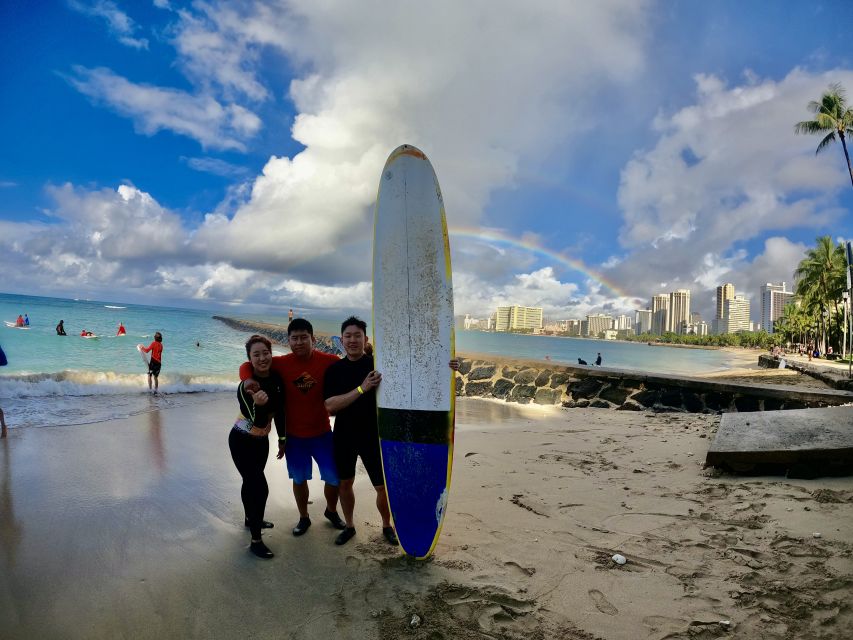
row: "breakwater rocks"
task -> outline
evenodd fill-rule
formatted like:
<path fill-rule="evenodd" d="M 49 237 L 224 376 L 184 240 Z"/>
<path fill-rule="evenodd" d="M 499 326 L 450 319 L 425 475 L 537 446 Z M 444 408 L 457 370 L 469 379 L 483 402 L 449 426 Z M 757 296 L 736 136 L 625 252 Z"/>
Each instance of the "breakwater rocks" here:
<path fill-rule="evenodd" d="M 213 319 L 217 320 L 236 330 L 245 332 L 249 334 L 259 334 L 269 338 L 272 342 L 284 345 L 288 345 L 287 332 L 287 327 L 283 325 L 236 319 L 214 315 Z M 326 335 L 315 332 L 316 343 L 315 348 L 320 351 L 328 353 L 337 353 L 332 344 L 331 337 Z"/>
<path fill-rule="evenodd" d="M 754 411 L 832 406 L 853 401 L 853 393 L 831 390 L 794 389 L 789 386 L 747 385 L 668 375 L 656 375 L 605 368 L 561 365 L 547 366 L 540 362 L 476 360 L 462 359 L 456 386 L 457 396 L 491 397 L 524 404 L 561 405 L 568 408 L 581 407 L 641 411 L 711 413 Z"/>

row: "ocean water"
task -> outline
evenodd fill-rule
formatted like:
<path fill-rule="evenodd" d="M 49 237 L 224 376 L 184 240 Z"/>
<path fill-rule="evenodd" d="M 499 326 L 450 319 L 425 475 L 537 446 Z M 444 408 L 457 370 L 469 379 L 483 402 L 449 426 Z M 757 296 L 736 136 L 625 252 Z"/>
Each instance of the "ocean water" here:
<path fill-rule="evenodd" d="M 11 322 L 24 313 L 29 314 L 30 327 L 27 331 L 0 325 L 0 343 L 10 363 L 0 369 L 0 403 L 12 428 L 74 425 L 123 417 L 165 407 L 209 401 L 211 393 L 234 393 L 238 382 L 237 369 L 245 359 L 244 343 L 247 336 L 212 318 L 215 312 L 137 305 L 119 301 L 75 300 L 0 294 L 0 320 Z M 464 331 L 457 331 L 456 351 L 576 364 L 579 357 L 592 364 L 600 351 L 605 366 L 663 373 L 693 374 L 723 369 L 729 366 L 729 355 L 722 351 L 651 347 L 646 344 Z M 160 377 L 160 395 L 148 394 L 146 367 L 135 346 L 140 343 L 149 345 L 156 330 L 164 336 L 163 368 Z M 280 315 L 253 316 L 236 309 L 220 315 L 286 324 L 287 308 Z M 340 320 L 310 318 L 318 332 L 337 333 Z M 63 319 L 68 336 L 57 337 L 54 326 Z M 84 328 L 100 337 L 88 340 L 79 337 Z M 115 337 L 119 321 L 126 327 L 127 336 Z M 286 348 L 274 346 L 274 353 L 286 353 Z"/>

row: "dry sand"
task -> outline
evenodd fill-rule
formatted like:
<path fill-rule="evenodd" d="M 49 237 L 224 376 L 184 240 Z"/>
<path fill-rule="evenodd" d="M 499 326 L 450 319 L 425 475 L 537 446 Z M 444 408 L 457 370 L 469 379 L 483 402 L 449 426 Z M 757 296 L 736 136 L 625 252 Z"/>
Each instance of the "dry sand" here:
<path fill-rule="evenodd" d="M 382 541 L 371 488 L 364 473 L 357 478 L 356 538 L 342 548 L 333 545 L 336 532 L 323 522 L 321 501 L 311 505 L 314 526 L 300 539 L 289 534 L 297 518 L 283 464 L 271 458 L 266 471 L 272 489 L 266 517 L 277 524 L 264 537 L 277 556 L 266 562 L 249 555 L 239 496 L 239 478 L 229 458 L 225 437 L 235 405 L 229 393 L 192 407 L 168 408 L 125 420 L 74 427 L 15 430 L 0 446 L 0 638 L 411 638 L 424 640 L 490 638 L 536 639 L 741 638 L 849 638 L 853 622 L 853 478 L 790 481 L 780 477 L 722 477 L 700 466 L 718 416 L 521 407 L 477 399 L 460 399 L 453 485 L 444 531 L 431 562 L 410 561 Z M 610 560 L 617 551 L 629 559 L 623 567 Z M 312 496 L 320 495 L 320 486 L 312 480 Z"/>

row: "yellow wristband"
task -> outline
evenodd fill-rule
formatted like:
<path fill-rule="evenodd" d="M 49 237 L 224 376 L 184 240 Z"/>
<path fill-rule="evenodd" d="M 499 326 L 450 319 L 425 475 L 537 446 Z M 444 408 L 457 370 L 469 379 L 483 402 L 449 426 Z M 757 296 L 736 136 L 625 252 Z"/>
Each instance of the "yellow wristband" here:
<path fill-rule="evenodd" d="M 357 392 L 361 395 L 362 394 L 364 394 L 364 392 L 363 388 L 359 385 L 357 388 Z"/>

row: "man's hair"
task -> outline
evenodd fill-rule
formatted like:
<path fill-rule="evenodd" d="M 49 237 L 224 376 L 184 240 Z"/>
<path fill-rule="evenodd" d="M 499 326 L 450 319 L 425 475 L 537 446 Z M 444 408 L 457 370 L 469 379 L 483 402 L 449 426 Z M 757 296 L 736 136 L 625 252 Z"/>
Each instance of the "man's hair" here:
<path fill-rule="evenodd" d="M 158 342 L 162 342 L 162 334 L 159 332 L 155 332 L 154 336 L 154 340 Z"/>
<path fill-rule="evenodd" d="M 287 332 L 288 336 L 295 331 L 307 331 L 313 337 L 313 327 L 311 323 L 307 320 L 303 318 L 296 318 L 288 324 Z"/>
<path fill-rule="evenodd" d="M 366 322 L 355 316 L 351 316 L 342 322 L 341 329 L 341 335 L 345 331 L 347 327 L 351 326 L 355 326 L 361 329 L 366 336 L 367 332 L 367 326 Z"/>
<path fill-rule="evenodd" d="M 251 348 L 255 343 L 263 343 L 271 352 L 272 348 L 270 340 L 263 336 L 256 334 L 250 337 L 245 344 L 246 352 L 248 357 L 250 358 L 250 354 Z"/>

